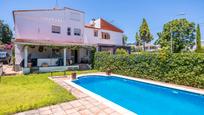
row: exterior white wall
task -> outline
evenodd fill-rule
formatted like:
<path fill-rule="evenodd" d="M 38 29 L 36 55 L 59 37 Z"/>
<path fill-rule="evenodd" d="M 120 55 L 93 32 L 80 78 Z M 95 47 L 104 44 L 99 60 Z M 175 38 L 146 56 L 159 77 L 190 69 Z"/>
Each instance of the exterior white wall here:
<path fill-rule="evenodd" d="M 92 45 L 97 46 L 97 44 L 118 45 L 123 45 L 123 39 L 122 41 L 123 33 L 106 30 L 98 29 L 98 37 L 94 37 L 94 29 L 92 28 L 88 28 L 84 27 L 85 25 L 85 16 L 83 12 L 78 11 L 66 8 L 64 9 L 50 10 L 46 10 L 14 11 L 15 36 L 15 39 L 23 39 L 39 41 L 44 40 L 51 41 L 55 46 L 54 42 L 60 43 L 77 44 Z M 51 54 L 52 53 L 52 49 L 48 47 L 44 46 L 45 50 L 42 52 L 38 52 L 39 46 L 35 46 L 35 48 L 28 48 L 28 55 L 31 54 L 31 58 L 44 59 L 49 58 L 53 58 Z M 20 65 L 20 64 L 24 58 L 24 45 L 19 44 L 15 44 L 16 65 Z M 87 53 L 86 49 L 81 48 L 78 52 L 78 62 L 82 62 L 81 61 L 82 58 L 87 57 Z M 52 25 L 56 26 L 60 26 L 61 29 L 60 34 L 54 33 L 52 33 Z M 102 32 L 106 32 L 110 34 L 110 39 L 102 39 Z M 78 36 L 74 35 L 74 29 L 76 28 L 81 29 L 81 36 Z M 100 21 L 100 19 L 94 21 L 95 25 L 95 28 L 101 28 Z M 66 57 L 67 59 L 71 59 L 71 50 L 67 49 Z M 67 28 L 71 28 L 71 35 L 67 35 Z M 63 56 L 63 50 L 60 51 L 62 58 Z"/>
<path fill-rule="evenodd" d="M 84 28 L 85 32 L 84 36 L 85 34 L 84 38 L 85 37 L 84 43 L 87 44 L 95 45 L 98 44 L 102 44 L 117 45 L 123 45 L 123 39 L 122 41 L 123 35 L 123 33 L 106 30 L 103 30 L 99 29 L 98 32 L 98 37 L 95 37 L 94 34 L 94 29 L 92 28 L 86 28 L 85 29 Z M 102 39 L 102 32 L 106 32 L 110 34 L 110 39 Z"/>
<path fill-rule="evenodd" d="M 78 11 L 67 9 L 63 9 L 59 10 L 55 10 L 35 11 L 25 11 L 23 12 L 19 11 L 14 12 L 15 19 L 15 33 L 16 39 L 23 39 L 42 40 L 46 40 L 68 42 L 79 43 L 83 43 L 84 27 L 84 13 Z M 60 34 L 52 33 L 52 25 L 59 26 L 61 27 L 61 32 Z M 81 29 L 81 36 L 75 36 L 74 33 L 74 28 L 78 28 Z M 71 29 L 71 36 L 67 36 L 67 28 L 70 27 Z"/>
<path fill-rule="evenodd" d="M 16 65 L 20 65 L 21 61 L 25 58 L 23 57 L 24 55 L 24 50 L 22 45 L 15 45 L 15 63 Z"/>

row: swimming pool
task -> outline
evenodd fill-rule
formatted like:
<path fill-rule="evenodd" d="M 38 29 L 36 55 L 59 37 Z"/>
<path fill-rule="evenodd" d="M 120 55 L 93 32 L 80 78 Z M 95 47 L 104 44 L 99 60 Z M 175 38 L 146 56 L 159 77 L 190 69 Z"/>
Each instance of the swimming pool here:
<path fill-rule="evenodd" d="M 185 91 L 169 88 L 151 84 L 123 78 L 116 76 L 111 76 L 93 75 L 89 75 L 87 76 L 83 76 L 78 78 L 78 80 L 72 81 L 76 84 L 92 92 L 105 98 L 106 99 L 119 105 L 139 115 L 203 115 L 204 113 L 204 95 L 202 95 Z"/>

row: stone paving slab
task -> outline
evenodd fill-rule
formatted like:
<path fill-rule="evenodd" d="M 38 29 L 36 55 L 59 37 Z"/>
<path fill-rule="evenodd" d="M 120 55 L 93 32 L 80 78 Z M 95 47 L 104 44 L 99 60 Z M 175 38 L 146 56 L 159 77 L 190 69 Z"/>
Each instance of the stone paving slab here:
<path fill-rule="evenodd" d="M 17 72 L 13 70 L 13 66 L 11 65 L 3 65 L 3 71 L 5 76 L 11 76 L 19 74 L 22 74 L 22 71 Z"/>
<path fill-rule="evenodd" d="M 64 82 L 65 79 L 68 79 L 65 77 L 51 77 L 53 78 L 49 78 L 72 93 L 77 99 L 77 100 L 72 101 L 55 105 L 45 107 L 34 110 L 27 111 L 15 114 L 18 115 L 121 115 L 120 113 L 113 109 L 103 104 L 91 97 L 77 89 L 71 86 Z"/>

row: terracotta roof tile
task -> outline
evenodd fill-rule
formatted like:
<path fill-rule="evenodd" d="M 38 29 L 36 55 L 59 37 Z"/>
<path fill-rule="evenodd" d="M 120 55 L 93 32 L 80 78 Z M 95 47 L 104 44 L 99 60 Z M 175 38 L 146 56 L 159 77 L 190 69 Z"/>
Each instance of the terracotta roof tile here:
<path fill-rule="evenodd" d="M 105 20 L 101 18 L 100 21 L 101 28 L 98 28 L 94 27 L 94 25 L 89 24 L 85 25 L 85 29 L 86 28 L 99 29 L 108 30 L 116 32 L 124 33 L 122 32 L 124 31 L 115 26 L 111 24 Z"/>
<path fill-rule="evenodd" d="M 114 31 L 117 32 L 123 33 L 123 30 L 122 30 L 115 26 L 111 24 L 105 20 L 101 18 L 100 21 L 101 25 L 101 29 Z"/>

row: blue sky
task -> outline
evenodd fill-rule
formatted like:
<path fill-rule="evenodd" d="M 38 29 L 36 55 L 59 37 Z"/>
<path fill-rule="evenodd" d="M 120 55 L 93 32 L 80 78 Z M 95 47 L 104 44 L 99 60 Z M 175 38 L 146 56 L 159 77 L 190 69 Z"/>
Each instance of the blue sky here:
<path fill-rule="evenodd" d="M 58 0 L 59 8 L 68 7 L 84 11 L 86 14 L 86 22 L 92 19 L 101 17 L 111 22 L 125 31 L 125 33 L 128 37 L 130 42 L 135 42 L 135 37 L 134 39 L 135 34 L 138 30 L 142 20 L 142 18 L 146 18 L 149 25 L 152 33 L 155 39 L 159 38 L 156 33 L 161 31 L 163 24 L 175 18 L 185 18 L 196 23 L 201 23 L 201 32 L 204 37 L 204 0 Z M 13 28 L 13 24 L 12 11 L 15 10 L 38 9 L 42 9 L 53 8 L 56 0 L 0 0 L 0 19 L 4 20 L 7 23 Z M 180 13 L 185 13 L 185 16 L 175 16 Z"/>

